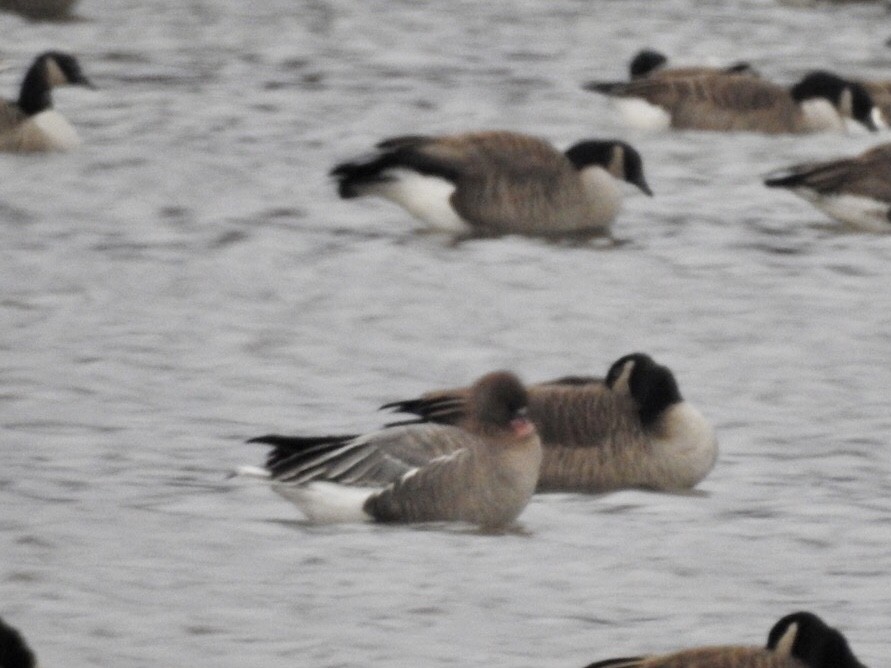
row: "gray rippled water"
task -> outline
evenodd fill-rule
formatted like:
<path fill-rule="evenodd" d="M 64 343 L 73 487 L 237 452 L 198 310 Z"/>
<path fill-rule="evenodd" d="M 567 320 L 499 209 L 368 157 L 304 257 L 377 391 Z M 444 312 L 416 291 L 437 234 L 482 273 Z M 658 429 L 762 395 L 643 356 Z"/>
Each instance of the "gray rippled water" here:
<path fill-rule="evenodd" d="M 864 663 L 874 667 L 887 658 L 891 560 L 889 432 L 891 237 L 844 232 L 791 194 L 764 190 L 758 177 L 789 162 L 861 151 L 882 137 L 772 137 L 694 133 L 638 135 L 621 126 L 605 101 L 579 89 L 585 79 L 620 77 L 635 50 L 652 45 L 685 62 L 749 60 L 768 77 L 790 82 L 812 67 L 887 79 L 891 25 L 879 4 L 795 8 L 763 0 L 450 2 L 306 0 L 81 0 L 78 21 L 46 25 L 0 14 L 4 92 L 12 94 L 29 59 L 47 47 L 73 51 L 99 89 L 60 89 L 55 100 L 86 142 L 77 152 L 48 156 L 0 156 L 0 361 L 0 586 L 3 616 L 26 632 L 45 666 L 522 666 L 573 667 L 598 658 L 722 641 L 761 643 L 774 619 L 795 609 L 810 608 L 846 631 Z M 260 485 L 227 479 L 227 472 L 264 454 L 243 439 L 272 430 L 312 433 L 373 428 L 381 422 L 378 404 L 507 366 L 531 381 L 572 373 L 603 374 L 612 360 L 637 349 L 674 368 L 683 392 L 716 424 L 722 449 L 717 467 L 694 494 L 674 496 L 629 491 L 601 497 L 536 496 L 521 518 L 522 531 L 502 536 L 393 527 L 305 527 L 294 508 Z M 622 136 L 642 152 L 655 199 L 632 193 L 614 229 L 618 244 L 571 245 L 512 237 L 454 244 L 439 235 L 419 234 L 408 215 L 385 202 L 337 200 L 326 171 L 388 134 L 506 128 L 546 136 L 562 147 L 582 137 Z"/>

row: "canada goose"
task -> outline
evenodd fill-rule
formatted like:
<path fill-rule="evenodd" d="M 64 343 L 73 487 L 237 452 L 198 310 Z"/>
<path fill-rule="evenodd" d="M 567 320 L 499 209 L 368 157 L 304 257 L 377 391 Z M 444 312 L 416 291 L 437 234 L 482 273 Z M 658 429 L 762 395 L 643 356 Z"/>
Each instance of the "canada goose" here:
<path fill-rule="evenodd" d="M 537 428 L 542 441 L 543 457 L 538 486 L 540 492 L 572 491 L 598 493 L 628 488 L 674 491 L 692 488 L 712 470 L 717 456 L 717 442 L 712 427 L 694 407 L 683 400 L 672 372 L 644 353 L 625 355 L 612 364 L 605 379 L 569 377 L 527 387 L 530 418 Z M 418 399 L 388 403 L 381 408 L 418 415 L 417 420 L 464 427 L 467 423 L 466 404 L 467 388 L 429 392 Z"/>
<path fill-rule="evenodd" d="M 644 177 L 641 157 L 633 147 L 621 141 L 582 141 L 562 154 L 540 138 L 507 131 L 491 131 L 437 137 L 413 136 L 392 138 L 377 144 L 378 153 L 371 158 L 338 165 L 331 171 L 342 199 L 375 195 L 395 202 L 432 227 L 449 231 L 483 234 L 513 233 L 551 235 L 606 232 L 620 209 L 622 194 L 617 180 L 624 180 L 635 185 L 646 194 L 652 195 Z"/>
<path fill-rule="evenodd" d="M 746 74 L 758 76 L 756 72 L 750 63 L 742 61 L 725 67 L 699 66 L 667 67 L 668 60 L 666 56 L 658 51 L 651 49 L 643 49 L 636 54 L 629 63 L 629 76 L 631 80 L 657 76 L 662 77 L 684 77 L 718 73 L 733 74 Z"/>
<path fill-rule="evenodd" d="M 71 12 L 79 0 L 0 0 L 0 10 L 15 12 L 33 20 L 54 20 L 67 18 L 71 16 Z"/>
<path fill-rule="evenodd" d="M 584 85 L 584 89 L 606 94 L 612 98 L 628 122 L 644 129 L 687 129 L 721 131 L 750 131 L 771 134 L 846 131 L 847 120 L 855 121 L 873 131 L 887 124 L 869 94 L 862 85 L 823 71 L 810 73 L 789 89 L 755 76 L 718 74 L 663 78 L 649 77 L 629 82 L 593 82 Z"/>
<path fill-rule="evenodd" d="M 662 655 L 612 659 L 591 663 L 585 668 L 690 668 L 697 666 L 704 668 L 865 668 L 854 655 L 842 633 L 828 626 L 817 616 L 812 613 L 803 611 L 790 614 L 780 619 L 770 630 L 766 647 L 746 646 L 715 646 L 690 649 Z"/>
<path fill-rule="evenodd" d="M 70 149 L 80 143 L 75 131 L 63 116 L 53 109 L 51 91 L 53 87 L 67 84 L 94 87 L 84 75 L 76 58 L 69 54 L 51 51 L 43 53 L 35 59 L 24 77 L 17 103 L 0 99 L 0 151 L 15 152 L 31 152 Z"/>
<path fill-rule="evenodd" d="M 34 668 L 36 664 L 35 656 L 20 632 L 0 619 L 0 668 Z"/>
<path fill-rule="evenodd" d="M 513 373 L 497 372 L 482 377 L 473 385 L 468 400 L 470 417 L 463 428 L 435 425 L 417 425 L 389 428 L 362 436 L 339 436 L 315 438 L 264 436 L 249 441 L 273 445 L 265 467 L 276 491 L 298 505 L 311 522 L 359 521 L 402 522 L 457 521 L 475 523 L 486 529 L 500 529 L 514 520 L 526 506 L 535 489 L 541 460 L 541 444 L 535 428 L 526 416 L 527 398 L 525 390 Z"/>
<path fill-rule="evenodd" d="M 768 175 L 764 182 L 766 186 L 785 188 L 806 200 L 829 216 L 854 227 L 872 232 L 891 231 L 891 143 L 885 143 L 872 148 L 857 156 L 828 161 L 801 164 L 775 171 Z"/>

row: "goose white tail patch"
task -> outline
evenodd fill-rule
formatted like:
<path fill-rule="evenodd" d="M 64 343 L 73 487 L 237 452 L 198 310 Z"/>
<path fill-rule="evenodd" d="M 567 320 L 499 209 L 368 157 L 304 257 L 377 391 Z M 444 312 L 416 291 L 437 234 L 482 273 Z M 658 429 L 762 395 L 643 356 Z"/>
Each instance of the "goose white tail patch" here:
<path fill-rule="evenodd" d="M 613 104 L 626 124 L 631 127 L 640 130 L 654 132 L 667 130 L 671 124 L 671 115 L 663 108 L 638 98 L 614 98 Z"/>
<path fill-rule="evenodd" d="M 454 232 L 465 232 L 470 229 L 469 225 L 457 215 L 450 202 L 450 198 L 455 190 L 455 184 L 443 178 L 423 175 L 412 170 L 399 168 L 389 170 L 384 174 L 390 180 L 375 187 L 375 194 L 397 203 L 415 216 L 434 228 Z"/>
<path fill-rule="evenodd" d="M 378 490 L 370 488 L 347 486 L 329 482 L 319 481 L 301 485 L 282 483 L 273 483 L 273 489 L 282 496 L 297 505 L 309 521 L 315 524 L 324 524 L 371 521 L 371 516 L 364 512 L 363 506 L 368 497 Z"/>

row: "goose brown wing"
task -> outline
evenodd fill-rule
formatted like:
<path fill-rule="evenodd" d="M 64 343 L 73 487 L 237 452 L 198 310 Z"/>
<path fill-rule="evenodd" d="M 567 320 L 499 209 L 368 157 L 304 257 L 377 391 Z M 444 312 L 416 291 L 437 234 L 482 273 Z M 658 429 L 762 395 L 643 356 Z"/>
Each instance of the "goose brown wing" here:
<path fill-rule="evenodd" d="M 422 425 L 389 428 L 359 436 L 306 438 L 294 437 L 262 437 L 254 441 L 275 445 L 267 466 L 276 481 L 300 484 L 315 481 L 327 481 L 350 485 L 377 486 L 387 485 L 418 466 L 422 466 L 439 457 L 451 454 L 465 446 L 467 435 L 462 430 L 448 426 Z"/>
<path fill-rule="evenodd" d="M 582 377 L 567 377 L 529 387 L 529 416 L 538 429 L 544 447 L 589 448 L 607 444 L 613 434 L 620 428 L 629 429 L 628 423 L 632 417 L 629 406 L 617 411 L 617 399 L 612 391 L 599 379 Z"/>
<path fill-rule="evenodd" d="M 864 196 L 891 202 L 891 144 L 886 144 L 874 148 L 860 156 L 819 163 L 806 163 L 792 167 L 775 178 L 768 178 L 766 185 L 791 188 L 798 187 L 805 187 L 823 195 L 841 193 Z"/>

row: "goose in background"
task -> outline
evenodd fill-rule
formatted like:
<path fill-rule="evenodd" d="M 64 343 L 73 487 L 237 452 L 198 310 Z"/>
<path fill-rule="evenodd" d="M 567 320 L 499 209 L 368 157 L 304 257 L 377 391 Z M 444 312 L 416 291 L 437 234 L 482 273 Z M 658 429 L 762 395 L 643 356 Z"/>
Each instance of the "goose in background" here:
<path fill-rule="evenodd" d="M 36 657 L 20 632 L 0 619 L 0 668 L 36 668 Z"/>
<path fill-rule="evenodd" d="M 644 353 L 634 353 L 622 357 L 612 364 L 605 379 L 573 376 L 528 386 L 529 416 L 539 432 L 544 450 L 538 486 L 539 492 L 575 492 L 600 493 L 630 488 L 640 488 L 663 491 L 678 491 L 693 488 L 713 469 L 717 456 L 717 442 L 713 428 L 695 407 L 683 400 L 673 373 Z M 416 419 L 393 423 L 402 425 L 425 422 L 465 427 L 468 423 L 469 387 L 429 392 L 416 399 L 389 403 L 381 408 L 416 415 Z"/>
<path fill-rule="evenodd" d="M 362 436 L 292 437 L 269 435 L 249 441 L 273 446 L 261 475 L 271 480 L 276 491 L 299 506 L 311 523 L 359 521 L 404 522 L 454 521 L 472 523 L 488 530 L 502 529 L 515 520 L 524 509 L 535 489 L 542 455 L 539 437 L 526 415 L 528 399 L 524 388 L 514 374 L 498 371 L 478 379 L 468 394 L 468 418 L 463 428 L 434 425 L 414 425 L 388 428 Z"/>
<path fill-rule="evenodd" d="M 758 76 L 757 72 L 749 62 L 741 61 L 725 67 L 705 66 L 693 66 L 669 67 L 667 57 L 659 51 L 652 49 L 642 49 L 629 61 L 629 76 L 630 80 L 652 77 L 666 78 L 695 76 L 711 74 L 743 74 Z"/>
<path fill-rule="evenodd" d="M 79 0 L 0 0 L 0 11 L 6 11 L 18 13 L 32 20 L 59 20 L 71 18 L 72 11 Z"/>
<path fill-rule="evenodd" d="M 377 144 L 378 152 L 369 158 L 338 164 L 330 173 L 337 180 L 339 196 L 346 199 L 372 195 L 393 201 L 433 228 L 452 232 L 489 235 L 516 233 L 547 236 L 605 234 L 620 210 L 622 199 L 621 180 L 632 184 L 648 195 L 653 195 L 644 177 L 642 158 L 632 146 L 620 141 L 583 140 L 562 153 L 542 139 L 509 131 L 490 131 L 442 136 L 408 136 L 389 139 Z"/>
<path fill-rule="evenodd" d="M 833 160 L 800 164 L 778 170 L 768 174 L 764 182 L 766 186 L 787 189 L 804 199 L 834 219 L 856 228 L 874 232 L 891 232 L 891 143 L 885 143 L 874 147 L 857 156 Z"/>
<path fill-rule="evenodd" d="M 35 59 L 24 77 L 17 102 L 0 99 L 0 151 L 11 152 L 34 152 L 71 149 L 80 143 L 77 133 L 64 117 L 53 108 L 51 91 L 54 87 L 64 85 L 79 85 L 93 88 L 92 84 L 84 75 L 76 58 L 69 54 L 50 50 L 40 55 Z"/>
<path fill-rule="evenodd" d="M 824 71 L 811 72 L 789 89 L 752 75 L 719 73 L 684 77 L 647 77 L 628 82 L 592 82 L 584 85 L 584 89 L 608 95 L 630 125 L 646 130 L 681 129 L 720 131 L 748 131 L 769 134 L 827 132 L 846 132 L 849 125 L 859 125 L 873 131 L 888 125 L 864 86 Z"/>
<path fill-rule="evenodd" d="M 766 647 L 746 646 L 712 646 L 689 649 L 668 654 L 604 660 L 589 664 L 586 668 L 690 668 L 696 666 L 704 668 L 865 668 L 854 655 L 844 635 L 835 629 L 828 626 L 815 614 L 803 611 L 790 614 L 780 619 L 769 631 Z"/>

